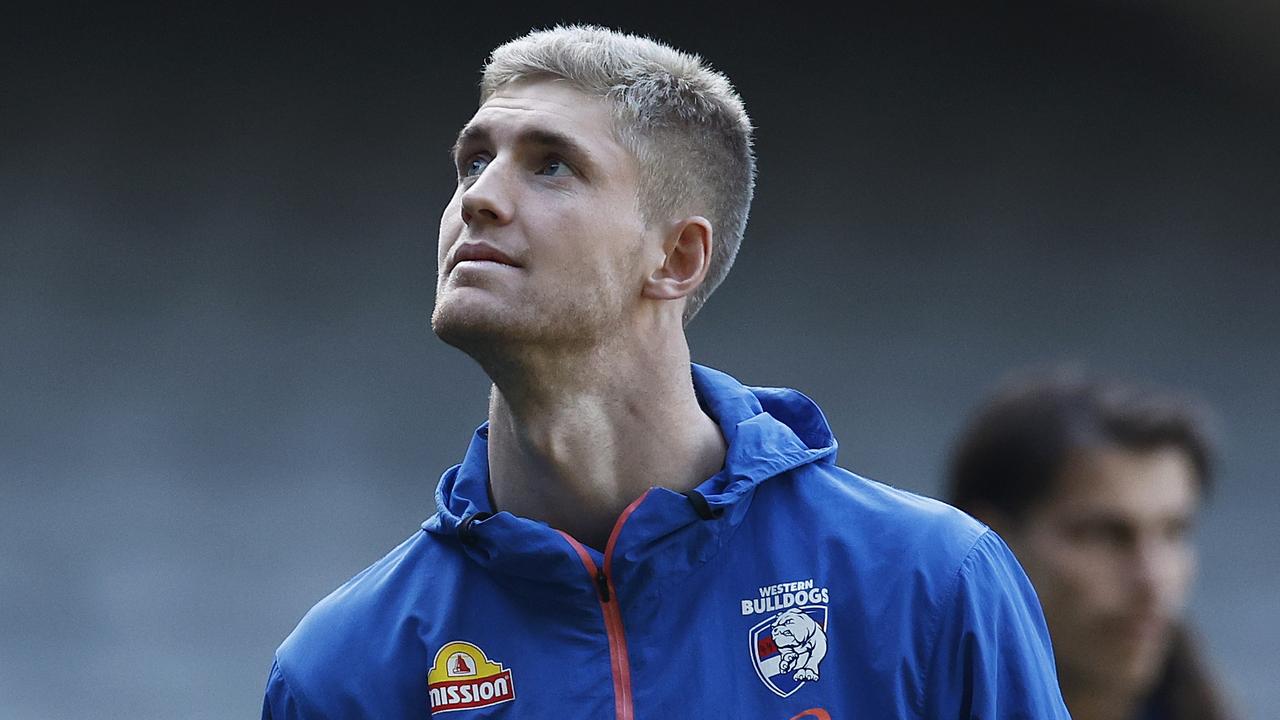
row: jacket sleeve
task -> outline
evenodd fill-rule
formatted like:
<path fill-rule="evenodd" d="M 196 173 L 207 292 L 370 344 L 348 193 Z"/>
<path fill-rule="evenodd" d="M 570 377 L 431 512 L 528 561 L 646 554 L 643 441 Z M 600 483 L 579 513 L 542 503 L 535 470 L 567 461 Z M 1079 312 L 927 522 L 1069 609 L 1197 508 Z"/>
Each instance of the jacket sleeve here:
<path fill-rule="evenodd" d="M 262 720 L 303 720 L 304 716 L 301 711 L 296 698 L 290 689 L 281 671 L 278 660 L 273 663 L 268 680 L 262 710 Z"/>
<path fill-rule="evenodd" d="M 1024 718 L 1037 720 L 1070 719 L 1059 689 L 1049 636 L 1039 601 L 1023 570 L 1005 544 L 992 530 L 986 530 L 962 562 L 950 599 L 943 604 L 935 642 L 924 683 L 924 717 L 944 719 L 987 720 Z"/>

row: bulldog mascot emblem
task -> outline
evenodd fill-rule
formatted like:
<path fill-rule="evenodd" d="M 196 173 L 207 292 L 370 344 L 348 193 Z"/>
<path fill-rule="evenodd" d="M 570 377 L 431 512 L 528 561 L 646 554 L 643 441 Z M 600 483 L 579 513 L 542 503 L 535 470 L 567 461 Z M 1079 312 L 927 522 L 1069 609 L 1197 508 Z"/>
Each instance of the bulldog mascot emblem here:
<path fill-rule="evenodd" d="M 752 656 L 758 676 L 772 692 L 786 698 L 808 682 L 817 682 L 820 678 L 820 665 L 828 652 L 827 635 L 827 608 L 824 604 L 790 608 L 756 625 L 750 633 Z"/>
<path fill-rule="evenodd" d="M 793 679 L 798 682 L 819 680 L 819 665 L 827 651 L 827 641 L 825 632 L 810 615 L 797 609 L 790 609 L 775 617 L 772 622 L 772 638 L 781 655 L 779 670 L 784 673 L 793 672 Z"/>

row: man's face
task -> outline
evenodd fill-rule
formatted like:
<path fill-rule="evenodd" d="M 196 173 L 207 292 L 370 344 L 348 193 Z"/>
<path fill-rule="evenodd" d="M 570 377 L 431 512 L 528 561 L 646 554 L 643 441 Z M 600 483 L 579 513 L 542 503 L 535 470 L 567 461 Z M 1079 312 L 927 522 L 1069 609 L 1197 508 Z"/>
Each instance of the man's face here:
<path fill-rule="evenodd" d="M 1171 447 L 1140 453 L 1116 448 L 1100 448 L 1078 453 L 1060 475 L 1055 493 L 1025 516 L 1008 538 L 1039 594 L 1050 630 L 1059 669 L 1065 681 L 1113 685 L 1143 691 L 1156 680 L 1171 637 L 1171 624 L 1181 616 L 1196 557 L 1188 534 L 1200 500 L 1193 466 L 1184 452 Z"/>
<path fill-rule="evenodd" d="M 439 337 L 466 350 L 481 349 L 495 342 L 558 346 L 586 343 L 617 329 L 628 309 L 638 301 L 648 259 L 662 246 L 651 238 L 637 206 L 638 166 L 634 157 L 615 138 L 613 118 L 605 101 L 579 92 L 563 81 L 541 80 L 509 83 L 482 105 L 460 135 L 455 154 L 459 185 L 441 217 L 438 252 L 438 286 L 432 325 Z"/>

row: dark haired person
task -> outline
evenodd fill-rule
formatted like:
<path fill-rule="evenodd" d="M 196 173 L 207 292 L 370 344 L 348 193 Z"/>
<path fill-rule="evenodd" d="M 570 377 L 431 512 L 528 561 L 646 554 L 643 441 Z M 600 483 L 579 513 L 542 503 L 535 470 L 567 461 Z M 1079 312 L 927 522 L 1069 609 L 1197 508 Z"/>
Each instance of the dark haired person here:
<path fill-rule="evenodd" d="M 949 501 L 991 525 L 1009 543 L 1035 586 L 1049 625 L 1064 698 L 1075 720 L 1213 720 L 1230 717 L 1182 621 L 1187 592 L 1195 571 L 1196 554 L 1190 531 L 1211 481 L 1211 449 L 1196 408 L 1176 396 L 1156 390 L 1060 371 L 1010 382 L 978 410 L 957 444 L 950 467 Z"/>

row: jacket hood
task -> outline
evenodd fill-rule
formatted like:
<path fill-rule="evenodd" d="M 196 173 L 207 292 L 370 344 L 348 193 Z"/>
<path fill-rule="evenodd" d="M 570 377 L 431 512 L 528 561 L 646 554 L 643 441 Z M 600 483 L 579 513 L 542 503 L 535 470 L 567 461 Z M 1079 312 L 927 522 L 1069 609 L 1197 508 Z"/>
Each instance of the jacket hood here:
<path fill-rule="evenodd" d="M 695 392 L 704 411 L 717 422 L 728 446 L 723 469 L 684 495 L 662 488 L 652 488 L 628 519 L 626 528 L 618 548 L 636 558 L 647 553 L 638 543 L 654 550 L 688 525 L 707 525 L 708 541 L 722 539 L 742 520 L 755 487 L 764 481 L 807 463 L 833 463 L 838 445 L 822 413 L 814 402 L 795 389 L 746 387 L 727 374 L 694 363 L 692 376 Z M 437 512 L 422 525 L 426 531 L 445 536 L 460 535 L 470 554 L 486 566 L 505 565 L 509 573 L 534 577 L 521 567 L 529 554 L 545 550 L 563 554 L 564 540 L 543 523 L 504 512 L 495 513 L 489 495 L 488 422 L 477 428 L 463 461 L 445 472 L 436 490 Z M 709 556 L 709 549 L 704 547 L 678 565 L 698 565 Z M 550 580 L 544 567 L 537 571 L 538 578 Z M 706 502 L 700 510 L 693 502 L 696 495 Z M 699 523 L 711 516 L 727 522 Z M 522 550 L 517 554 L 510 551 L 516 542 Z"/>
<path fill-rule="evenodd" d="M 696 364 L 692 366 L 695 391 L 704 409 L 718 424 L 728 446 L 724 468 L 697 488 L 713 508 L 732 504 L 744 494 L 764 480 L 804 464 L 818 461 L 835 462 L 837 443 L 821 410 L 810 398 L 793 389 L 744 386 L 727 374 Z"/>

